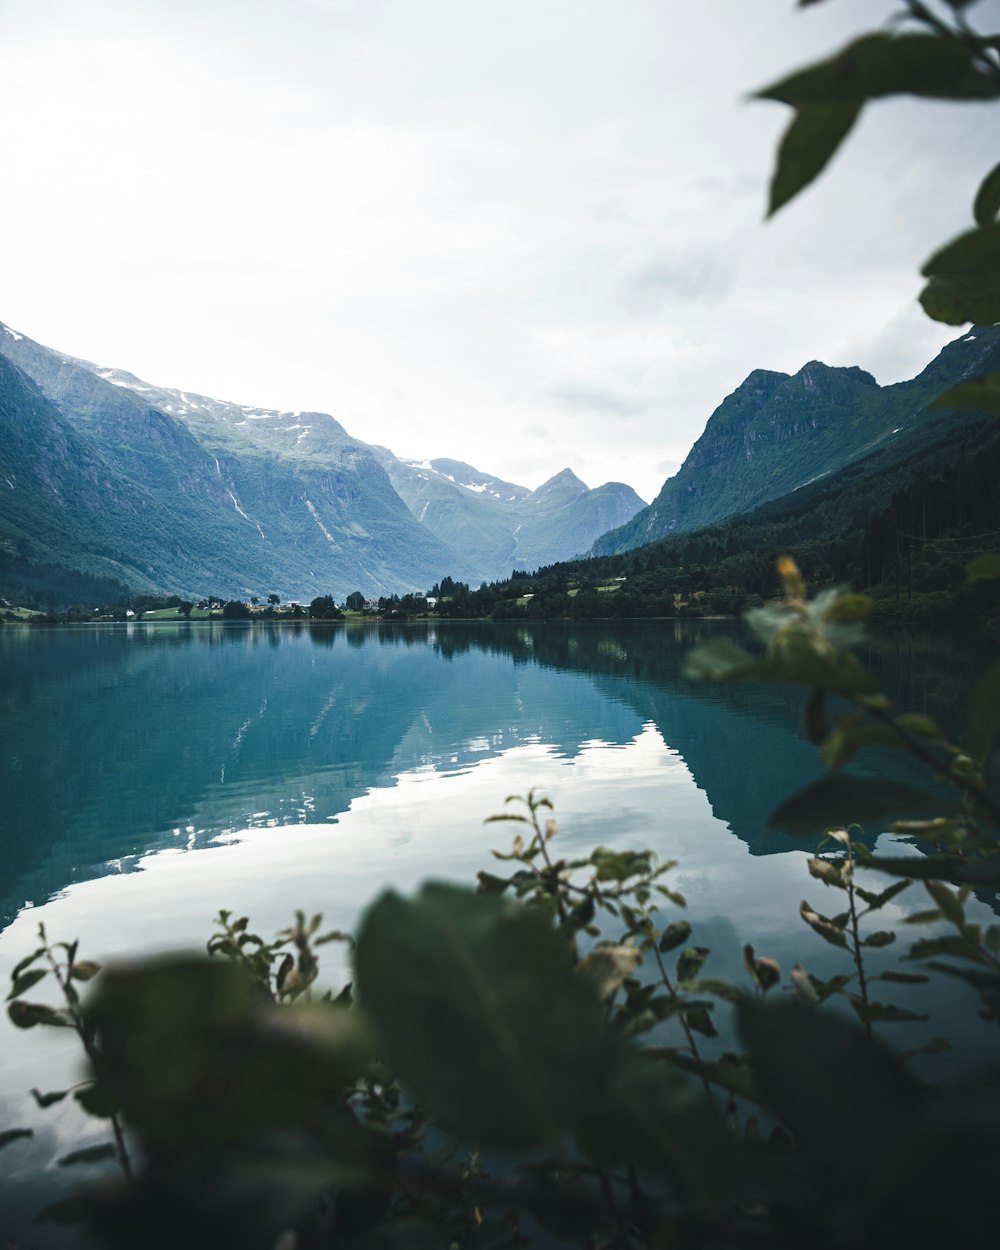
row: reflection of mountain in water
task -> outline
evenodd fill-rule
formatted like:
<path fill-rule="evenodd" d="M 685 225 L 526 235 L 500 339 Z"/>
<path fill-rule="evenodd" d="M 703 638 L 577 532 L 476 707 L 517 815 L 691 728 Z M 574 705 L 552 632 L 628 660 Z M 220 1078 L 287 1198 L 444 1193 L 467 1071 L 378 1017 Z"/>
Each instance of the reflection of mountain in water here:
<path fill-rule="evenodd" d="M 0 633 L 0 767 L 4 794 L 0 915 L 10 917 L 28 897 L 37 902 L 78 879 L 106 872 L 108 863 L 124 869 L 146 850 L 199 845 L 228 828 L 336 819 L 356 797 L 414 767 L 462 768 L 526 742 L 544 742 L 570 757 L 587 741 L 628 742 L 650 721 L 684 760 L 718 816 L 758 854 L 787 849 L 795 843 L 767 831 L 767 815 L 777 798 L 818 772 L 814 751 L 798 736 L 795 692 L 740 686 L 704 687 L 681 676 L 682 655 L 705 629 L 734 628 L 724 623 L 683 629 L 659 622 L 629 625 L 452 626 L 111 628 L 50 631 L 7 629 Z M 879 654 L 891 680 L 934 690 L 930 656 Z"/>
<path fill-rule="evenodd" d="M 691 681 L 683 675 L 684 655 L 703 638 L 724 631 L 737 635 L 743 628 L 738 622 L 633 622 L 624 631 L 599 623 L 589 626 L 552 623 L 522 634 L 509 645 L 515 657 L 564 670 L 585 671 L 609 698 L 632 706 L 643 721 L 655 724 L 665 742 L 682 756 L 696 785 L 706 793 L 714 815 L 747 844 L 752 854 L 772 854 L 795 848 L 814 850 L 816 838 L 800 839 L 769 829 L 769 815 L 779 801 L 824 772 L 817 752 L 801 734 L 799 725 L 803 692 L 790 688 L 737 683 L 714 685 Z M 965 699 L 984 660 L 975 639 L 920 638 L 901 634 L 869 644 L 863 657 L 900 709 L 925 711 L 958 733 Z M 915 780 L 920 776 L 904 757 L 882 753 L 860 760 L 852 769 L 862 775 L 886 775 Z M 479 635 L 474 627 L 443 646 L 478 646 L 494 650 L 505 645 L 494 630 Z"/>

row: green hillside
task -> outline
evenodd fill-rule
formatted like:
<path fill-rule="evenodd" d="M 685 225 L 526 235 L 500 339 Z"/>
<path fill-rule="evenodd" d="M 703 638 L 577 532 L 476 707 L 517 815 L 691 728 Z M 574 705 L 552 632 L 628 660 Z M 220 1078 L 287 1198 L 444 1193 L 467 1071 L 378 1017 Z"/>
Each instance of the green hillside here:
<path fill-rule="evenodd" d="M 974 329 L 946 347 L 915 379 L 882 388 L 861 368 L 834 368 L 812 361 L 793 376 L 757 370 L 715 410 L 677 475 L 667 480 L 655 501 L 625 525 L 602 536 L 591 549 L 596 556 L 626 551 L 675 533 L 693 530 L 782 497 L 883 449 L 893 456 L 907 456 L 940 428 L 941 416 L 929 406 L 944 389 L 966 377 L 1000 368 L 1000 327 Z M 968 419 L 968 414 L 952 412 L 947 419 L 954 429 Z"/>

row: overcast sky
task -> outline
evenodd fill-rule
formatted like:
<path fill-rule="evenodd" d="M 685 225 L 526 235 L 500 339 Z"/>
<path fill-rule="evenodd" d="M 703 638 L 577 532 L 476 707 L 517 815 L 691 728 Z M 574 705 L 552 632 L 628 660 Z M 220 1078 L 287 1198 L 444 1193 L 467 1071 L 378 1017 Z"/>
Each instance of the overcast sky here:
<path fill-rule="evenodd" d="M 411 457 L 451 456 L 532 487 L 568 465 L 590 485 L 622 479 L 649 500 L 691 447 L 715 406 L 756 366 L 794 372 L 810 359 L 864 366 L 883 384 L 914 375 L 956 331 L 930 323 L 915 304 L 919 265 L 941 241 L 969 225 L 977 181 L 996 162 L 996 108 L 893 102 L 872 106 L 827 175 L 767 226 L 761 221 L 774 147 L 788 116 L 781 105 L 746 100 L 749 91 L 883 21 L 898 6 L 878 0 L 837 0 L 796 11 L 793 0 L 0 0 L 0 319 L 44 344 L 166 385 L 259 406 L 330 411 L 353 435 Z M 972 9 L 981 26 L 996 26 L 1000 0 Z"/>

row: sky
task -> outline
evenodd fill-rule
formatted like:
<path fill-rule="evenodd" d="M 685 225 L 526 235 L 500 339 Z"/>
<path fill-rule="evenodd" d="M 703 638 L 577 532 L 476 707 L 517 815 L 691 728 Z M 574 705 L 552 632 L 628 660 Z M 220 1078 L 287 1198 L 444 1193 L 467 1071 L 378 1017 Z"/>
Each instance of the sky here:
<path fill-rule="evenodd" d="M 977 183 L 996 161 L 997 107 L 888 100 L 871 106 L 826 175 L 766 225 L 763 218 L 774 149 L 789 115 L 782 105 L 748 99 L 751 91 L 879 25 L 900 6 L 875 0 L 834 0 L 800 9 L 790 0 L 141 0 L 0 0 L 0 320 L 48 346 L 170 386 L 251 405 L 331 412 L 354 436 L 412 458 L 451 457 L 532 488 L 567 466 L 591 486 L 625 480 L 648 501 L 684 458 L 715 407 L 756 367 L 794 372 L 811 359 L 866 368 L 883 384 L 914 376 L 958 330 L 930 323 L 916 306 L 920 265 L 937 246 L 970 225 Z M 984 0 L 971 11 L 981 29 L 998 25 L 1000 0 Z"/>

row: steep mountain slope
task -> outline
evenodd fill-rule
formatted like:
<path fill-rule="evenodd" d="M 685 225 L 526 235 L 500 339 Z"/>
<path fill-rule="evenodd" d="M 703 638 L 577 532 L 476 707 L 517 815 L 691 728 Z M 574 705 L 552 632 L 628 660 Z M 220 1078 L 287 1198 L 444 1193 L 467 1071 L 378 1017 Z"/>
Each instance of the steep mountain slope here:
<path fill-rule="evenodd" d="M 813 361 L 793 376 L 761 370 L 753 372 L 712 414 L 702 435 L 675 476 L 667 480 L 655 501 L 626 524 L 598 538 L 591 551 L 598 555 L 626 551 L 674 533 L 695 529 L 777 499 L 885 448 L 892 456 L 909 454 L 948 425 L 962 424 L 969 414 L 932 412 L 928 406 L 942 390 L 963 378 L 1000 367 L 1000 327 L 974 329 L 949 345 L 914 379 L 882 388 L 860 368 L 835 368 Z"/>
<path fill-rule="evenodd" d="M 81 453 L 39 448 L 34 473 L 44 475 L 46 459 L 56 458 L 64 484 L 65 508 L 55 508 L 62 527 L 45 545 L 46 558 L 67 568 L 105 573 L 104 516 L 117 517 L 113 548 L 119 579 L 131 588 L 190 594 L 280 593 L 286 599 L 331 592 L 341 598 L 355 588 L 370 594 L 425 588 L 454 562 L 452 554 L 412 518 L 371 451 L 325 414 L 281 413 L 235 405 L 151 387 L 132 376 L 72 359 L 0 325 L 0 353 L 30 377 L 59 415 L 59 428 L 85 440 L 90 456 L 115 474 L 94 487 L 82 512 L 73 507 L 72 470 Z M 32 516 L 33 503 L 23 496 L 8 501 L 8 524 L 17 528 L 20 502 Z M 132 509 L 145 523 L 120 515 L 120 499 L 139 500 Z M 0 438 L 12 437 L 13 424 L 4 423 Z M 31 552 L 41 560 L 37 542 Z"/>
<path fill-rule="evenodd" d="M 455 570 L 471 564 L 476 571 L 469 581 L 493 580 L 508 575 L 512 569 L 531 569 L 545 563 L 569 558 L 586 550 L 599 534 L 630 519 L 645 504 L 629 486 L 613 482 L 591 490 L 567 468 L 533 491 L 486 474 L 467 464 L 443 458 L 425 461 L 399 460 L 385 448 L 375 448 L 395 488 L 416 518 L 455 553 Z"/>
<path fill-rule="evenodd" d="M 66 597 L 105 602 L 119 597 L 123 590 L 181 592 L 192 586 L 224 585 L 225 565 L 219 550 L 242 539 L 237 526 L 212 496 L 211 462 L 183 430 L 160 429 L 159 414 L 151 411 L 145 424 L 137 422 L 132 441 L 115 448 L 74 426 L 25 374 L 0 355 L 0 450 L 3 466 L 0 495 L 0 584 L 8 598 L 22 588 L 52 603 Z M 188 455 L 156 455 L 141 448 L 143 434 L 151 447 L 159 440 L 177 441 Z"/>

